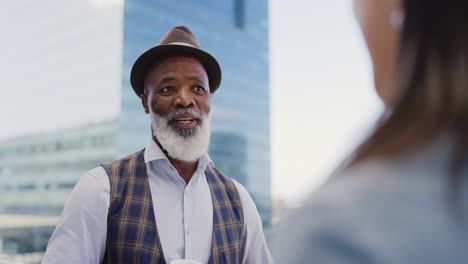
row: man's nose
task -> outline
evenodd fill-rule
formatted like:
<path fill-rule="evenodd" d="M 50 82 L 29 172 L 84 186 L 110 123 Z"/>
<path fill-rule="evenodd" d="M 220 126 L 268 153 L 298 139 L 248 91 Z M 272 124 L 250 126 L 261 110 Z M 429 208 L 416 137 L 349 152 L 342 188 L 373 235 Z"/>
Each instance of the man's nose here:
<path fill-rule="evenodd" d="M 194 100 L 193 95 L 188 88 L 186 89 L 181 89 L 177 95 L 176 99 L 174 101 L 175 107 L 179 108 L 183 108 L 192 107 L 194 103 Z"/>

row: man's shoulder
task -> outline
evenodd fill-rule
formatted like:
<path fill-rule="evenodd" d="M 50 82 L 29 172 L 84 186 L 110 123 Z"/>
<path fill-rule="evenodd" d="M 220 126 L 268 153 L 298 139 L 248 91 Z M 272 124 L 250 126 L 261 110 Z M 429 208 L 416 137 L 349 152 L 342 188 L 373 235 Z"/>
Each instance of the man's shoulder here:
<path fill-rule="evenodd" d="M 97 179 L 95 180 L 100 180 L 104 177 L 107 177 L 107 173 L 106 172 L 102 166 L 98 166 L 88 171 L 87 174 L 88 176 Z"/>
<path fill-rule="evenodd" d="M 236 180 L 228 177 L 233 183 L 242 199 L 242 197 L 250 197 L 248 190 L 240 183 Z"/>
<path fill-rule="evenodd" d="M 224 182 L 228 182 L 232 184 L 232 185 L 237 191 L 242 201 L 242 198 L 246 197 L 250 198 L 250 196 L 246 188 L 240 183 L 235 179 L 228 176 L 223 172 L 219 169 L 213 166 L 209 166 L 208 168 L 207 166 L 207 171 L 213 170 L 219 176 L 217 177 L 221 177 Z"/>

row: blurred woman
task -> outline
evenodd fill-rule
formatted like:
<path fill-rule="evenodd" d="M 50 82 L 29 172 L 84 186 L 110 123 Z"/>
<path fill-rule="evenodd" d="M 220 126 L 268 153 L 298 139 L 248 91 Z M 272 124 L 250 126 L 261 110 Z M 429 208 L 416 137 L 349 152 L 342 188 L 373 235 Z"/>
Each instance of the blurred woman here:
<path fill-rule="evenodd" d="M 276 253 L 276 263 L 318 263 L 322 264 L 349 263 L 467 263 L 468 259 L 468 12 L 468 0 L 354 0 L 355 12 L 372 59 L 377 92 L 387 107 L 372 134 L 355 152 L 347 165 L 307 200 L 303 206 L 282 223 L 282 230 L 277 238 Z"/>

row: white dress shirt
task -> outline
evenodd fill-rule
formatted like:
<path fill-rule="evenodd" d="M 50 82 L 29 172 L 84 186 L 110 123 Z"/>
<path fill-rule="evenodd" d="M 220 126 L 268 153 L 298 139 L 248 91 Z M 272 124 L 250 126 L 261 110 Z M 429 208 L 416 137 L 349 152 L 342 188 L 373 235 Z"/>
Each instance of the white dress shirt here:
<path fill-rule="evenodd" d="M 213 163 L 206 153 L 199 160 L 198 167 L 188 184 L 183 180 L 156 143 L 151 139 L 145 150 L 144 155 L 153 202 L 157 228 L 166 262 L 177 259 L 190 259 L 204 263 L 208 262 L 211 252 L 213 216 L 213 207 L 210 188 L 204 172 L 207 166 Z M 101 263 L 105 252 L 107 229 L 107 219 L 110 200 L 110 185 L 108 176 L 104 169 L 100 166 L 82 176 L 71 193 L 66 203 L 55 230 L 50 240 L 42 263 Z M 247 191 L 242 185 L 234 181 L 240 197 L 244 214 L 244 233 L 241 251 L 241 263 L 248 264 L 256 264 L 271 263 L 271 259 L 262 230 L 262 224 L 255 205 Z"/>

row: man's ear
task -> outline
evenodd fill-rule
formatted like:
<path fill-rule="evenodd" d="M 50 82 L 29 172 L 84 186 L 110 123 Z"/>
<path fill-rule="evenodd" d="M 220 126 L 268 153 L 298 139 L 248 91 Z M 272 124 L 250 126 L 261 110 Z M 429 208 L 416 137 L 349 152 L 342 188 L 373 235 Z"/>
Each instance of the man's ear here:
<path fill-rule="evenodd" d="M 141 96 L 141 99 L 142 105 L 146 114 L 149 114 L 150 113 L 148 105 L 148 95 L 145 93 L 144 92 Z"/>

